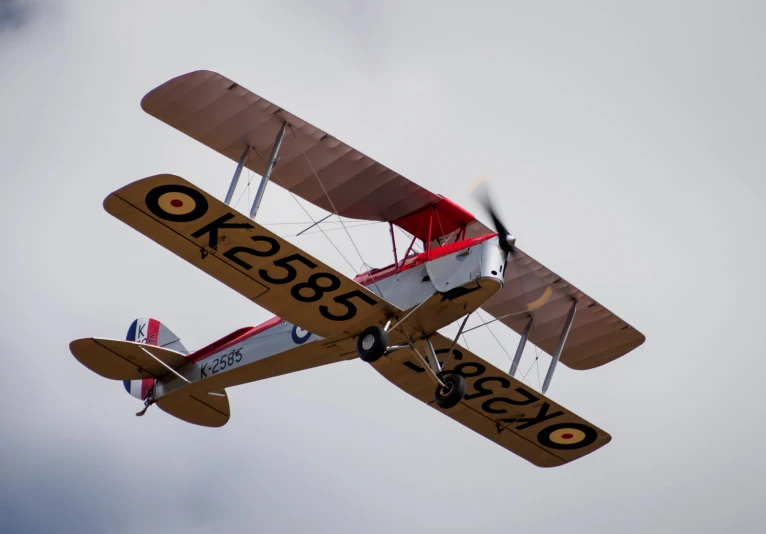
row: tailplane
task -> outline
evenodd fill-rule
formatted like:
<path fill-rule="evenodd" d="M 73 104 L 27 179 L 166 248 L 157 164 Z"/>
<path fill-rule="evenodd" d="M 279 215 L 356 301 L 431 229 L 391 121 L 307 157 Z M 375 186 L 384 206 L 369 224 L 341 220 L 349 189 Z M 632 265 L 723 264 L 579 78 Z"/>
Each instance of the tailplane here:
<path fill-rule="evenodd" d="M 125 341 L 91 337 L 75 340 L 70 343 L 70 350 L 73 356 L 87 368 L 105 378 L 123 381 L 126 392 L 144 402 L 144 409 L 135 415 L 143 415 L 151 405 L 156 403 L 160 409 L 182 420 L 202 426 L 219 427 L 227 423 L 230 415 L 228 398 L 224 388 L 214 387 L 202 379 L 190 380 L 178 372 L 188 374 L 189 365 L 196 365 L 187 358 L 189 353 L 174 333 L 154 318 L 138 318 L 131 324 Z M 168 380 L 182 380 L 186 383 L 167 391 Z M 157 386 L 157 380 L 163 381 Z"/>

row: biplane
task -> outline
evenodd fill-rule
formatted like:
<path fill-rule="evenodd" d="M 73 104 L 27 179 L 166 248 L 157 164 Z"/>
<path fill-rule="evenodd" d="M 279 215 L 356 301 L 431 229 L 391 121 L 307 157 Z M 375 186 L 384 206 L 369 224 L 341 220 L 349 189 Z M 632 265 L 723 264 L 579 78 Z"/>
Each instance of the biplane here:
<path fill-rule="evenodd" d="M 146 94 L 141 103 L 144 111 L 238 163 L 223 202 L 175 174 L 161 174 L 135 181 L 107 196 L 104 210 L 276 316 L 260 325 L 242 328 L 191 353 L 168 327 L 151 317 L 134 320 L 125 340 L 90 338 L 74 340 L 69 347 L 76 359 L 102 377 L 124 382 L 125 390 L 145 403 L 141 415 L 153 404 L 171 415 L 200 426 L 221 427 L 231 418 L 226 389 L 242 384 L 358 358 L 409 395 L 540 467 L 561 466 L 606 445 L 611 436 L 545 396 L 558 362 L 578 370 L 594 369 L 626 354 L 645 342 L 641 333 L 586 294 L 523 252 L 487 200 L 492 230 L 459 205 L 416 184 L 287 111 L 215 72 L 197 71 L 174 78 Z M 395 226 L 413 237 L 406 254 L 398 259 L 395 242 L 393 264 L 368 270 L 350 279 L 254 221 L 269 181 L 341 218 L 388 222 L 393 240 Z M 509 372 L 497 368 L 458 343 L 469 316 L 481 308 L 521 336 Z M 515 377 L 527 340 L 553 357 L 539 393 Z M 248 216 L 230 206 L 243 168 L 261 175 L 261 182 Z M 453 323 L 459 328 L 450 339 L 438 331 Z M 412 245 L 423 244 L 420 253 Z"/>

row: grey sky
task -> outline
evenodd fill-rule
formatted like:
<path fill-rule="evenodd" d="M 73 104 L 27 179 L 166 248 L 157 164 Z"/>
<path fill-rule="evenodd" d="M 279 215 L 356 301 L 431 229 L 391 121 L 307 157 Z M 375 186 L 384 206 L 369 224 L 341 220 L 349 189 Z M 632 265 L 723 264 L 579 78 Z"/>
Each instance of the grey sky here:
<path fill-rule="evenodd" d="M 0 0 L 0 212 L 5 242 L 1 290 L 5 347 L 0 385 L 6 393 L 0 438 L 0 531 L 5 532 L 248 532 L 656 532 L 761 532 L 766 478 L 763 383 L 763 254 L 766 140 L 764 3 L 758 2 L 247 2 L 70 2 Z M 141 406 L 121 388 L 87 371 L 67 352 L 69 340 L 90 335 L 122 338 L 134 317 L 153 316 L 168 324 L 191 349 L 270 315 L 106 214 L 100 204 L 108 193 L 136 179 L 163 172 L 176 173 L 222 198 L 234 164 L 140 111 L 138 101 L 146 92 L 173 76 L 202 67 L 218 71 L 418 182 L 482 214 L 465 190 L 480 174 L 489 177 L 519 246 L 647 334 L 647 343 L 626 357 L 594 371 L 576 372 L 559 365 L 549 396 L 612 434 L 610 445 L 568 466 L 541 470 L 409 398 L 357 360 L 231 390 L 232 420 L 222 430 L 193 427 L 152 408 L 144 419 L 132 416 Z M 380 266 L 390 260 L 386 227 L 375 225 L 353 231 L 366 262 Z M 259 221 L 307 220 L 293 200 L 276 186 L 268 188 Z M 468 334 L 472 351 L 506 369 L 509 360 L 486 330 Z M 317 234 L 293 241 L 348 275 L 354 272 Z M 529 347 L 521 367 L 537 387 L 534 351 Z M 355 268 L 362 264 L 340 231 L 334 237 Z M 499 326 L 492 329 L 511 351 L 519 337 Z"/>

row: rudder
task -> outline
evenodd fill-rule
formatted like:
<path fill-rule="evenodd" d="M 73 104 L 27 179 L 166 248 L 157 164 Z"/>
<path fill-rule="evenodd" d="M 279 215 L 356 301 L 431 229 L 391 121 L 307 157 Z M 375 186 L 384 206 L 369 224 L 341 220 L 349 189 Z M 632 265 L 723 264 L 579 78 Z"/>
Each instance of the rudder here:
<path fill-rule="evenodd" d="M 127 335 L 126 340 L 145 344 L 154 345 L 186 354 L 189 354 L 181 342 L 179 337 L 158 320 L 151 318 L 137 318 L 130 325 Z M 142 401 L 146 399 L 154 385 L 154 379 L 148 378 L 143 380 L 123 381 L 124 387 L 128 393 Z"/>

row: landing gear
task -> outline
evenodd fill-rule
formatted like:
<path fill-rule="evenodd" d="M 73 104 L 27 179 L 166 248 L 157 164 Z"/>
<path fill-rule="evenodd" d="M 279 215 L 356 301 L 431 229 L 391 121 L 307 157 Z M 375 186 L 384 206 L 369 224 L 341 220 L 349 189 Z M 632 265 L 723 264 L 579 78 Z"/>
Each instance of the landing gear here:
<path fill-rule="evenodd" d="M 441 409 L 448 409 L 457 405 L 463 398 L 466 392 L 466 380 L 462 375 L 456 374 L 452 374 L 443 379 L 444 386 L 438 385 L 435 392 L 435 402 Z"/>
<path fill-rule="evenodd" d="M 144 408 L 135 415 L 140 417 L 144 415 L 150 406 L 156 402 L 155 393 L 155 386 L 152 386 L 144 402 Z"/>
<path fill-rule="evenodd" d="M 375 325 L 367 328 L 360 334 L 357 340 L 357 351 L 360 359 L 368 363 L 372 363 L 376 361 L 386 352 L 388 341 L 388 336 L 385 330 L 380 325 Z"/>
<path fill-rule="evenodd" d="M 439 360 L 431 340 L 427 336 L 422 339 L 426 353 L 426 358 L 421 354 L 407 333 L 403 331 L 409 343 L 402 345 L 388 346 L 388 331 L 392 320 L 388 320 L 385 328 L 378 325 L 369 326 L 357 337 L 357 352 L 360 359 L 368 363 L 373 363 L 385 354 L 402 349 L 410 349 L 416 354 L 437 384 L 434 397 L 436 405 L 443 409 L 450 409 L 460 403 L 466 392 L 467 386 L 465 378 L 461 375 L 454 373 L 444 377 L 443 372 L 443 365 Z M 444 359 L 444 365 L 448 362 L 457 340 L 457 336 Z M 459 337 L 467 320 L 467 315 L 458 332 Z M 403 321 L 401 319 L 397 325 Z"/>

